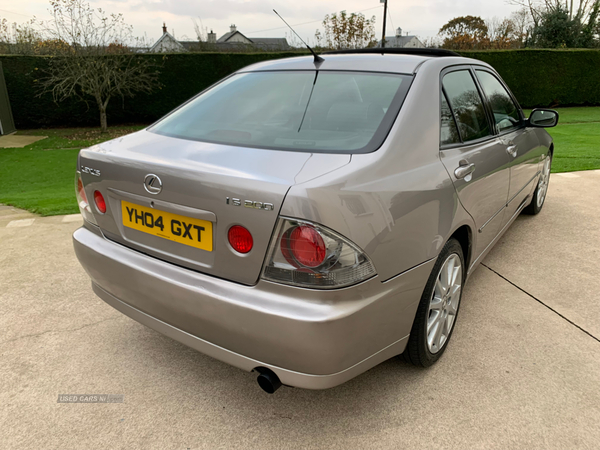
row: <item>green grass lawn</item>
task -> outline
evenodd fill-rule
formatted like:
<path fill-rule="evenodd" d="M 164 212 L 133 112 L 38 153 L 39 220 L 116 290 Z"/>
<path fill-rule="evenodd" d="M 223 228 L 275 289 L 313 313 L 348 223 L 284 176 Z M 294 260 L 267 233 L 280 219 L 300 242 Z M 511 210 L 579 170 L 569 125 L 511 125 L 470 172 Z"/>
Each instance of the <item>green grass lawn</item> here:
<path fill-rule="evenodd" d="M 79 149 L 132 132 L 143 127 L 116 127 L 109 129 L 109 134 L 102 134 L 96 129 L 80 128 L 76 129 L 34 130 L 18 131 L 19 135 L 41 135 L 49 137 L 22 148 L 0 149 L 0 203 L 7 204 L 28 210 L 44 216 L 75 213 L 79 212 L 76 202 L 74 182 L 76 167 L 76 160 Z"/>
<path fill-rule="evenodd" d="M 567 108 L 553 108 L 559 112 L 559 124 L 563 124 L 600 122 L 600 107 L 571 107 Z M 526 110 L 523 111 L 527 117 L 530 114 L 531 110 Z"/>
<path fill-rule="evenodd" d="M 21 135 L 43 135 L 49 137 L 23 148 L 9 149 L 0 149 L 0 203 L 8 204 L 43 215 L 69 214 L 78 212 L 74 190 L 74 179 L 76 167 L 76 159 L 79 149 L 141 129 L 143 127 L 115 127 L 110 129 L 108 134 L 101 134 L 98 129 L 87 128 L 19 131 Z M 555 151 L 552 172 L 560 172 L 595 169 L 600 169 L 600 107 L 558 108 L 560 116 L 559 126 L 548 130 L 555 142 Z"/>
<path fill-rule="evenodd" d="M 600 107 L 575 107 L 571 108 L 558 108 L 559 116 L 559 124 L 554 128 L 546 129 L 554 139 L 555 152 L 552 167 L 552 172 L 563 172 L 596 169 L 600 169 Z M 528 115 L 530 111 L 526 110 L 524 114 Z"/>

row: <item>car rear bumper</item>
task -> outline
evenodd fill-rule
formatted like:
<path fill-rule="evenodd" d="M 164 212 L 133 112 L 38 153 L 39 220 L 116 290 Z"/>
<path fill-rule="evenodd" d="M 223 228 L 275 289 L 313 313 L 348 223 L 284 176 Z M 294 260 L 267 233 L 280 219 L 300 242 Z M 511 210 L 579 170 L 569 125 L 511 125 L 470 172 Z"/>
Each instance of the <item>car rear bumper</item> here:
<path fill-rule="evenodd" d="M 92 225 L 78 229 L 73 236 L 75 253 L 90 276 L 95 293 L 111 306 L 137 321 L 203 353 L 247 371 L 263 366 L 273 370 L 286 385 L 312 389 L 324 389 L 341 384 L 404 350 L 421 294 L 435 261 L 428 261 L 384 283 L 376 277 L 353 287 L 327 291 L 311 290 L 280 285 L 260 280 L 255 286 L 245 286 L 202 274 L 161 261 L 105 239 Z"/>

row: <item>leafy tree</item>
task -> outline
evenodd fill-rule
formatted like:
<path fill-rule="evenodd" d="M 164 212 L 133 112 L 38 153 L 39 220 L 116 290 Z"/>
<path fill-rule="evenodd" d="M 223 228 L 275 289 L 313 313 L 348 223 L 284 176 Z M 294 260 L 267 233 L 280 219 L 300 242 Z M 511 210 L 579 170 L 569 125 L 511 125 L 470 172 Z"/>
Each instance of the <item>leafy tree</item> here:
<path fill-rule="evenodd" d="M 600 45 L 598 37 L 600 30 L 599 16 L 600 10 L 600 0 L 509 0 L 509 3 L 525 7 L 528 11 L 533 25 L 533 29 L 530 44 L 536 47 L 592 47 Z"/>
<path fill-rule="evenodd" d="M 547 48 L 568 47 L 576 47 L 580 29 L 578 21 L 570 18 L 568 10 L 562 7 L 541 14 L 538 24 L 535 28 L 532 37 L 535 47 Z"/>
<path fill-rule="evenodd" d="M 38 41 L 34 46 L 34 53 L 38 55 L 47 55 L 66 54 L 72 52 L 71 46 L 66 42 L 62 40 L 58 39 L 47 39 Z"/>
<path fill-rule="evenodd" d="M 377 42 L 375 38 L 375 16 L 368 20 L 362 13 L 352 13 L 348 15 L 345 10 L 338 13 L 326 15 L 322 23 L 324 30 L 324 34 L 317 30 L 315 36 L 318 46 L 333 49 L 356 49 L 376 46 Z"/>
<path fill-rule="evenodd" d="M 540 13 L 536 25 L 533 30 L 532 43 L 534 47 L 547 48 L 557 48 L 561 47 L 572 48 L 584 48 L 596 46 L 597 42 L 594 35 L 598 24 L 598 17 L 600 10 L 600 0 L 596 0 L 587 18 L 587 22 L 583 23 L 578 15 L 572 18 L 571 11 L 565 6 L 559 5 Z"/>
<path fill-rule="evenodd" d="M 531 17 L 537 26 L 543 14 L 560 9 L 567 12 L 569 19 L 577 19 L 582 23 L 587 23 L 595 7 L 597 0 L 509 0 L 510 4 L 521 6 L 529 10 Z"/>
<path fill-rule="evenodd" d="M 133 41 L 131 27 L 125 24 L 121 14 L 108 14 L 101 9 L 94 9 L 83 0 L 50 0 L 52 20 L 41 24 L 47 51 L 55 56 L 49 60 L 49 68 L 40 81 L 40 95 L 49 91 L 57 102 L 72 97 L 77 97 L 86 102 L 95 101 L 99 112 L 102 132 L 107 132 L 107 106 L 114 97 L 132 97 L 138 92 L 150 92 L 158 86 L 158 70 L 148 59 L 136 57 L 129 49 L 128 43 Z"/>
<path fill-rule="evenodd" d="M 488 27 L 483 19 L 477 16 L 461 16 L 451 20 L 440 29 L 439 33 L 443 39 L 442 47 L 450 49 L 465 50 L 487 48 L 489 44 L 487 35 L 488 33 Z"/>
<path fill-rule="evenodd" d="M 518 48 L 521 46 L 516 24 L 510 18 L 505 18 L 501 20 L 495 17 L 486 21 L 486 25 L 488 29 L 486 37 L 487 39 L 482 39 L 482 45 L 488 44 L 488 48 L 497 49 L 503 49 Z"/>
<path fill-rule="evenodd" d="M 528 11 L 523 9 L 512 14 L 510 18 L 499 19 L 495 17 L 485 20 L 476 16 L 467 16 L 454 18 L 442 27 L 438 35 L 442 40 L 441 46 L 444 48 L 460 50 L 507 49 L 524 47 L 528 39 L 531 25 Z"/>

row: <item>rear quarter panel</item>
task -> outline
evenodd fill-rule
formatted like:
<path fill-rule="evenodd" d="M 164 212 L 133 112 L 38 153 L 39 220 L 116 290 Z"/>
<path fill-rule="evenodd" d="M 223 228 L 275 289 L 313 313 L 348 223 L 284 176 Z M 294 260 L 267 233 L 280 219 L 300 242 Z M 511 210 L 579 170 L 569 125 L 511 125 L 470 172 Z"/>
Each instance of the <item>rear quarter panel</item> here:
<path fill-rule="evenodd" d="M 423 64 L 419 70 L 391 132 L 381 148 L 373 153 L 353 155 L 349 165 L 318 179 L 292 186 L 284 202 L 281 214 L 311 220 L 332 228 L 357 244 L 370 256 L 383 282 L 427 260 L 435 258 L 453 231 L 464 224 L 472 226 L 472 220 L 461 206 L 450 178 L 439 158 L 439 73 L 444 66 L 440 59 Z"/>

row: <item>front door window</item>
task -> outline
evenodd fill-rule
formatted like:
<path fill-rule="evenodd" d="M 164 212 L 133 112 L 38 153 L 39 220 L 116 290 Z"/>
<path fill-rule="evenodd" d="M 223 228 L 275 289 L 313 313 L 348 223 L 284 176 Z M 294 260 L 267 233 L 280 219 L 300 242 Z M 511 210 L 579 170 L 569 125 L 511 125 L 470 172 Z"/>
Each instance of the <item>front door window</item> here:
<path fill-rule="evenodd" d="M 469 70 L 460 70 L 446 74 L 443 79 L 443 87 L 457 122 L 460 134 L 464 142 L 480 139 L 492 134 L 487 118 L 483 102 L 472 76 Z"/>
<path fill-rule="evenodd" d="M 499 132 L 502 132 L 519 126 L 521 119 L 519 111 L 517 106 L 504 87 L 496 77 L 487 71 L 477 70 L 476 73 L 484 92 L 488 99 L 493 112 L 495 122 Z"/>

